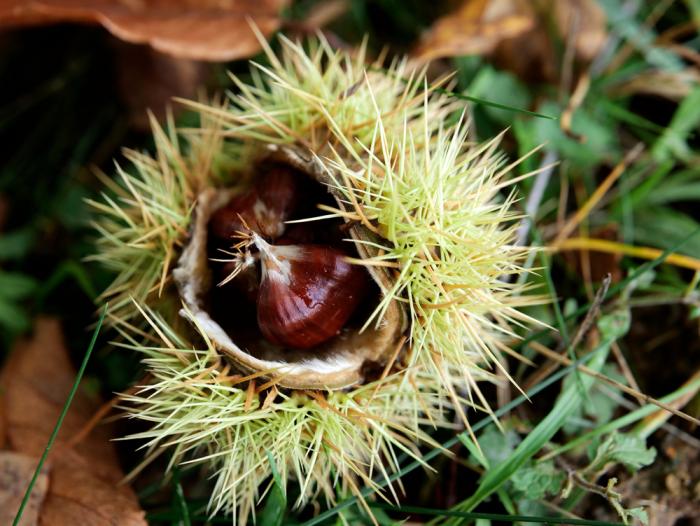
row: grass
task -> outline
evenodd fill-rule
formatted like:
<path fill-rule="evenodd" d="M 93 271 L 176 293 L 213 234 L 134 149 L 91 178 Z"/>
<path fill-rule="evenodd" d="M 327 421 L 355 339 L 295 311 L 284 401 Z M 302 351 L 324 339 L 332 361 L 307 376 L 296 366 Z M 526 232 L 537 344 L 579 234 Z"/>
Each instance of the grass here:
<path fill-rule="evenodd" d="M 371 502 L 379 521 L 430 516 L 435 523 L 468 522 L 539 522 L 602 525 L 635 518 L 626 514 L 637 505 L 603 485 L 614 476 L 625 482 L 664 466 L 662 451 L 650 467 L 628 469 L 623 461 L 615 458 L 595 481 L 588 471 L 588 452 L 621 433 L 658 449 L 668 434 L 658 421 L 646 421 L 659 407 L 629 395 L 630 408 L 621 406 L 599 380 L 576 368 L 585 364 L 632 388 L 623 374 L 625 362 L 641 389 L 678 410 L 696 411 L 692 406 L 675 406 L 699 389 L 696 336 L 669 322 L 677 312 L 688 326 L 697 325 L 700 235 L 697 125 L 700 121 L 700 90 L 691 87 L 673 99 L 623 91 L 628 82 L 661 71 L 678 79 L 685 59 L 664 43 L 664 35 L 689 15 L 683 2 L 663 4 L 656 13 L 643 4 L 636 12 L 616 11 L 613 2 L 602 1 L 611 21 L 608 29 L 616 44 L 608 60 L 591 72 L 589 87 L 567 130 L 562 129 L 561 118 L 567 111 L 571 92 L 555 84 L 525 82 L 500 62 L 497 66 L 480 56 L 448 60 L 439 65 L 457 71 L 457 85 L 439 92 L 469 110 L 472 138 L 485 141 L 509 126 L 501 144 L 509 159 L 517 159 L 542 142 L 546 147 L 516 169 L 518 175 L 536 171 L 545 154 L 559 159 L 533 215 L 529 240 L 554 249 L 539 261 L 525 284 L 547 291 L 559 300 L 548 306 L 530 306 L 526 314 L 552 328 L 522 332 L 512 344 L 536 366 L 510 363 L 509 373 L 522 384 L 536 372 L 542 375 L 523 395 L 512 389 L 500 388 L 512 399 L 494 409 L 505 434 L 495 436 L 491 418 L 469 413 L 471 430 L 480 439 L 481 451 L 467 432 L 430 432 L 440 447 L 425 447 L 418 460 L 399 455 L 399 470 L 388 479 L 376 478 L 377 487 L 401 480 L 408 495 L 393 503 Z M 43 312 L 63 314 L 73 349 L 86 340 L 82 328 L 94 309 L 93 300 L 114 277 L 94 265 L 84 265 L 81 259 L 95 250 L 88 223 L 93 217 L 81 199 L 96 198 L 99 185 L 87 168 L 94 163 L 113 176 L 110 160 L 124 142 L 138 150 L 154 150 L 149 137 L 127 132 L 117 100 L 112 64 L 99 33 L 77 30 L 64 50 L 53 49 L 47 42 L 62 32 L 61 28 L 23 32 L 0 61 L 0 72 L 23 71 L 13 82 L 0 87 L 4 102 L 0 110 L 0 138 L 9 153 L 0 172 L 0 197 L 12 204 L 12 213 L 0 231 L 0 280 L 11 280 L 12 287 L 0 286 L 0 329 L 3 353 L 8 351 L 14 338 L 29 328 L 32 316 Z M 408 48 L 439 12 L 422 2 L 352 0 L 349 13 L 328 29 L 353 44 L 369 32 L 369 54 L 388 44 L 392 56 Z M 152 486 L 137 476 L 135 483 L 151 522 L 207 523 L 197 489 L 210 487 L 200 471 L 184 469 Z M 259 524 L 333 524 L 341 516 L 361 522 L 368 520 L 356 497 L 339 492 L 337 505 L 296 509 L 294 489 L 283 495 L 275 482 L 259 503 Z M 629 309 L 631 332 L 613 336 L 621 354 L 607 350 L 610 339 L 595 343 L 585 339 L 574 349 L 569 344 L 592 305 L 600 279 L 597 266 L 618 274 L 602 301 L 602 316 Z M 95 331 L 73 389 L 84 375 L 104 392 L 121 390 L 140 377 L 138 359 L 134 354 L 96 350 L 92 361 Z M 563 482 L 554 494 L 524 494 L 518 483 L 524 476 L 546 482 L 544 492 L 557 485 L 565 464 L 579 484 L 568 489 Z M 567 354 L 573 365 L 558 367 L 529 348 L 533 341 Z M 671 339 L 649 352 L 653 339 L 639 337 L 647 312 L 654 313 L 652 332 Z M 668 369 L 651 375 L 643 366 L 664 354 L 674 356 L 682 341 L 688 352 L 663 364 Z M 488 437 L 512 434 L 520 441 L 511 448 L 491 446 Z M 610 522 L 585 520 L 594 507 L 607 509 Z M 639 143 L 640 151 L 616 176 L 604 181 Z M 524 201 L 533 189 L 533 177 L 515 183 Z M 698 32 L 693 29 L 679 44 L 697 52 Z M 291 14 L 300 18 L 315 2 L 295 2 Z M 124 448 L 128 468 L 139 464 L 140 454 Z M 38 472 L 70 403 L 69 398 L 40 462 Z M 662 419 L 680 431 L 691 429 L 681 418 Z M 160 479 L 165 465 L 157 462 L 146 473 Z M 39 65 L 30 73 L 17 66 L 28 61 Z M 453 470 L 465 483 L 450 487 Z M 231 523 L 224 514 L 209 519 L 213 523 Z M 429 462 L 438 474 L 418 470 Z M 556 497 L 558 510 L 543 505 Z M 444 449 L 454 451 L 455 457 L 444 457 Z M 496 401 L 497 389 L 487 395 Z"/>
<path fill-rule="evenodd" d="M 25 508 L 30 498 L 32 490 L 53 445 L 74 397 L 77 391 L 96 343 L 101 328 L 107 312 L 107 304 L 103 308 L 96 327 L 93 332 L 92 338 L 86 352 L 81 365 L 78 371 L 73 385 L 62 408 L 56 423 L 49 438 L 46 446 L 41 456 L 13 521 L 13 526 L 18 526 L 22 517 Z"/>

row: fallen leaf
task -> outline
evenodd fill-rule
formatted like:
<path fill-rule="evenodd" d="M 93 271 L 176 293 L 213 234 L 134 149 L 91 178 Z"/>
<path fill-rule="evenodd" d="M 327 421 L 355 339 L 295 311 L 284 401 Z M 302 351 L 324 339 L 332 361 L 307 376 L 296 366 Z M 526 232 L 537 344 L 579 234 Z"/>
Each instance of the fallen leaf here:
<path fill-rule="evenodd" d="M 226 61 L 254 55 L 261 47 L 248 21 L 253 21 L 263 35 L 269 35 L 279 27 L 281 21 L 279 16 L 280 10 L 288 4 L 290 0 L 0 0 L 0 26 L 19 26 L 66 22 L 100 24 L 121 40 L 138 44 L 148 44 L 158 51 L 182 58 L 213 61 Z"/>
<path fill-rule="evenodd" d="M 573 46 L 578 60 L 587 62 L 593 60 L 601 51 L 607 38 L 606 21 L 605 13 L 596 0 L 569 0 L 565 1 L 549 0 L 544 4 L 544 9 L 552 9 L 554 21 L 560 37 L 563 41 L 567 41 Z"/>
<path fill-rule="evenodd" d="M 350 8 L 348 0 L 325 0 L 325 1 L 314 5 L 306 15 L 301 24 L 306 31 L 315 31 L 329 24 L 347 12 Z"/>
<path fill-rule="evenodd" d="M 8 525 L 12 523 L 23 499 L 26 489 L 29 485 L 37 465 L 38 459 L 33 457 L 10 451 L 0 451 L 0 524 Z M 47 469 L 45 468 L 38 476 L 33 488 L 19 524 L 21 526 L 33 526 L 38 523 L 40 509 L 46 495 L 48 483 Z"/>
<path fill-rule="evenodd" d="M 700 84 L 700 72 L 695 68 L 690 67 L 679 71 L 652 70 L 644 71 L 621 83 L 610 87 L 610 93 L 614 96 L 628 96 L 638 94 L 659 96 L 671 100 L 680 101 L 687 97 L 694 88 Z"/>
<path fill-rule="evenodd" d="M 547 81 L 552 82 L 557 81 L 560 61 L 555 51 L 554 38 L 573 46 L 573 57 L 580 62 L 589 62 L 601 51 L 607 36 L 604 12 L 594 0 L 464 0 L 458 10 L 437 20 L 421 41 L 414 53 L 420 61 L 424 61 L 442 57 L 469 55 L 484 55 L 493 60 L 499 67 L 510 70 L 522 78 L 531 81 Z"/>
<path fill-rule="evenodd" d="M 534 26 L 534 18 L 527 8 L 520 9 L 519 2 L 511 0 L 467 0 L 454 12 L 438 19 L 422 39 L 420 44 L 414 53 L 419 60 L 426 61 L 441 57 L 471 55 L 484 55 L 492 52 L 499 43 L 506 39 L 523 34 Z"/>
<path fill-rule="evenodd" d="M 79 444 L 72 446 L 67 442 L 86 425 L 99 406 L 99 401 L 79 389 L 67 414 L 47 461 L 49 476 L 48 491 L 40 512 L 40 524 L 54 526 L 75 525 L 104 526 L 117 524 L 127 526 L 144 526 L 146 522 L 135 495 L 129 486 L 119 484 L 124 476 L 118 462 L 109 427 L 99 425 Z M 50 319 L 41 319 L 36 323 L 34 337 L 19 342 L 13 350 L 0 378 L 1 393 L 0 406 L 4 421 L 0 430 L 4 432 L 8 449 L 38 459 L 43 451 L 73 384 L 76 373 L 70 362 L 58 321 Z"/>

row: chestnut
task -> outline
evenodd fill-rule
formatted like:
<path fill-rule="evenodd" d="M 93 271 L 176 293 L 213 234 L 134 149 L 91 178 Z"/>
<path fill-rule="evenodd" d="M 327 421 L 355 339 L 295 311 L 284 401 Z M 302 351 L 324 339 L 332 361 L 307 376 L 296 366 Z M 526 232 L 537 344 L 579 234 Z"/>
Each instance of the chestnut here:
<path fill-rule="evenodd" d="M 311 348 L 337 335 L 347 322 L 365 295 L 369 286 L 366 269 L 348 262 L 346 254 L 336 248 L 320 245 L 272 245 L 263 240 L 258 234 L 252 233 L 252 240 L 260 252 L 262 278 L 258 292 L 257 317 L 259 327 L 264 337 L 270 342 L 292 348 L 303 349 Z"/>
<path fill-rule="evenodd" d="M 212 214 L 209 224 L 210 235 L 221 243 L 230 246 L 231 241 L 238 233 L 250 229 L 270 239 L 275 239 L 283 234 L 285 230 L 285 223 L 293 213 L 298 203 L 298 176 L 291 169 L 279 166 L 270 166 L 256 181 L 252 188 L 241 194 L 234 197 L 224 206 Z"/>

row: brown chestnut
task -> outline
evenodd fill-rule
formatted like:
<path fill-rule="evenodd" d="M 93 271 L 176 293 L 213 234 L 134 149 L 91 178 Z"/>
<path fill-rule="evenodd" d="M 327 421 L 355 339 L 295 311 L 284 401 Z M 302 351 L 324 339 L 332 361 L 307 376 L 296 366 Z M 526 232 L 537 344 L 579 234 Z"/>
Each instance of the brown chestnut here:
<path fill-rule="evenodd" d="M 288 347 L 302 349 L 311 348 L 337 335 L 352 315 L 368 289 L 368 276 L 365 268 L 349 263 L 341 250 L 321 245 L 289 245 L 275 246 L 264 241 L 260 236 L 253 234 L 253 241 L 260 252 L 262 275 L 258 296 L 257 316 L 259 328 L 266 339 L 274 343 Z"/>
<path fill-rule="evenodd" d="M 253 187 L 241 194 L 234 197 L 224 206 L 212 214 L 209 224 L 210 235 L 230 247 L 232 239 L 240 232 L 250 229 L 270 239 L 275 239 L 283 234 L 285 230 L 285 223 L 293 213 L 298 203 L 298 176 L 290 169 L 278 166 L 272 166 L 261 176 L 257 178 Z"/>

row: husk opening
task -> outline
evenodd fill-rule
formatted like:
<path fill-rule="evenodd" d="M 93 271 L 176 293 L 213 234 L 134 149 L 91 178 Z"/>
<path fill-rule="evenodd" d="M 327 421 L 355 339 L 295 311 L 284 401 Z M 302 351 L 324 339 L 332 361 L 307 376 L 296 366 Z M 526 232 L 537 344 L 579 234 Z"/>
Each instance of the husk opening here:
<path fill-rule="evenodd" d="M 363 330 L 348 326 L 336 337 L 310 350 L 284 349 L 262 340 L 244 348 L 235 343 L 236 336 L 228 334 L 207 310 L 206 295 L 213 285 L 207 250 L 207 225 L 212 214 L 227 203 L 231 196 L 230 189 L 207 188 L 198 195 L 189 240 L 173 273 L 181 298 L 191 317 L 199 324 L 218 351 L 228 358 L 244 373 L 258 375 L 280 386 L 295 389 L 340 389 L 365 382 L 365 372 L 369 366 L 384 367 L 395 353 L 407 328 L 407 317 L 401 304 L 396 300 L 391 301 L 382 318 Z M 318 157 L 297 147 L 269 145 L 259 162 L 272 161 L 285 163 L 308 175 L 318 183 L 326 185 L 329 181 L 329 172 Z M 361 259 L 372 258 L 371 247 L 359 241 L 372 239 L 373 234 L 362 225 L 353 224 L 347 229 Z M 367 265 L 367 270 L 383 297 L 391 287 L 391 277 L 387 269 Z M 344 208 L 345 204 L 339 196 L 331 193 L 339 207 Z"/>

